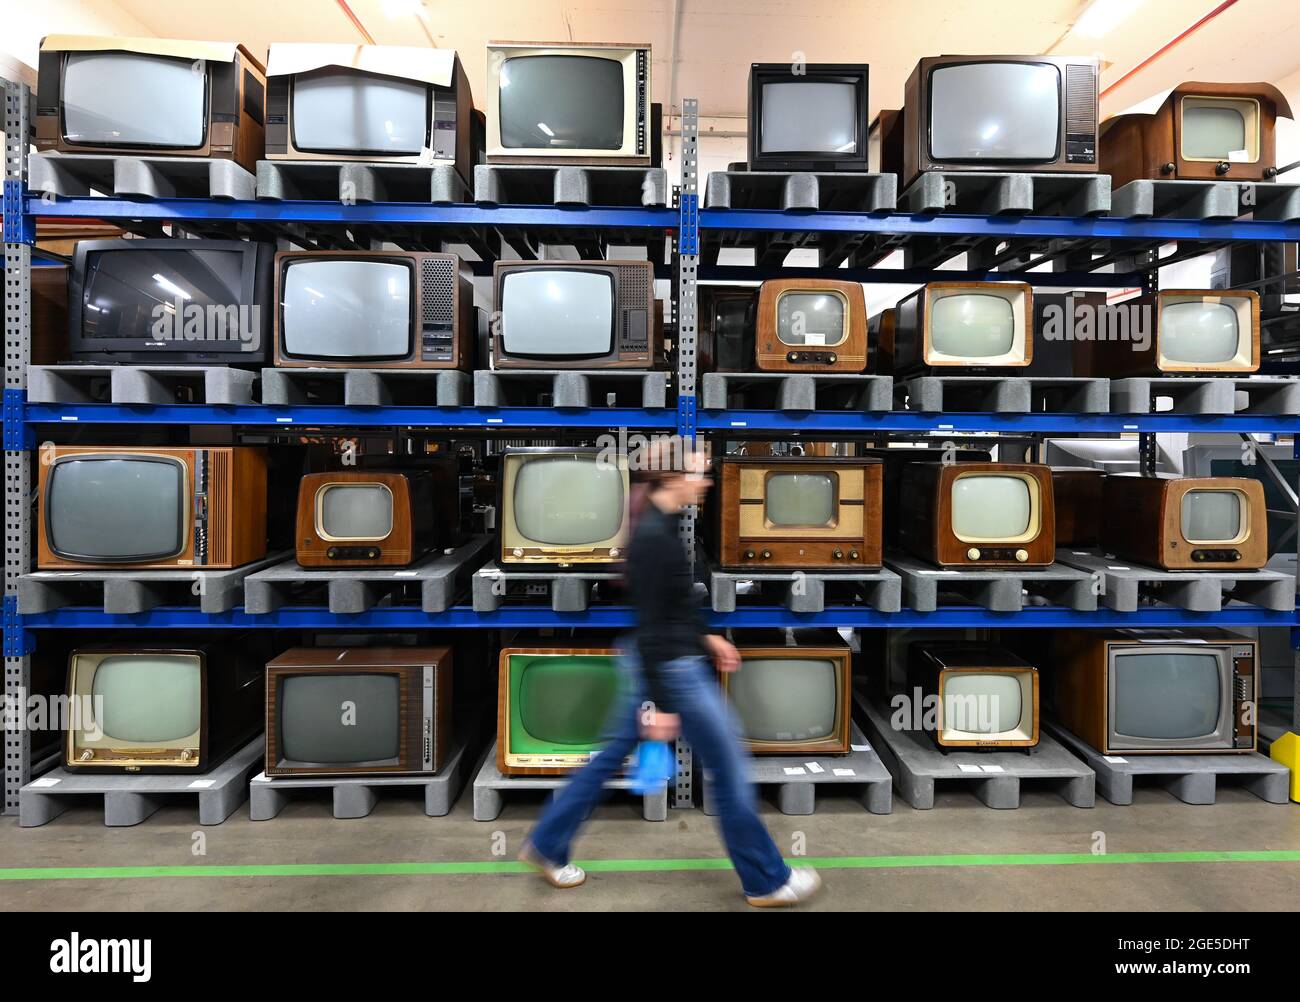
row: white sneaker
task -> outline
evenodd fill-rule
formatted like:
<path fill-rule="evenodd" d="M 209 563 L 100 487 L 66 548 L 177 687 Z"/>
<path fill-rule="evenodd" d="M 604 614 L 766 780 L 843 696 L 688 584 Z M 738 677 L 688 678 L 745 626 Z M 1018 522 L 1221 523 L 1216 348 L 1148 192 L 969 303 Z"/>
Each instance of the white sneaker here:
<path fill-rule="evenodd" d="M 747 902 L 754 907 L 788 907 L 802 903 L 812 898 L 822 888 L 822 881 L 818 873 L 813 868 L 797 868 L 792 870 L 787 882 L 770 894 L 762 897 L 746 897 Z"/>
<path fill-rule="evenodd" d="M 538 871 L 554 888 L 565 889 L 579 886 L 585 882 L 586 874 L 584 870 L 571 863 L 561 866 L 557 866 L 542 858 L 531 845 L 526 843 L 519 856 L 519 860 Z"/>

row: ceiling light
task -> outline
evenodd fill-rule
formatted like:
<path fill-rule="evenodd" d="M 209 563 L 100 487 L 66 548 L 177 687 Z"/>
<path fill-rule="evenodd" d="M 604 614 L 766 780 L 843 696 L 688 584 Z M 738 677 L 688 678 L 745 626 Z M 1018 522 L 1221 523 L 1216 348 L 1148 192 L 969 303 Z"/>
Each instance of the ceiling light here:
<path fill-rule="evenodd" d="M 1129 15 L 1141 0 L 1093 0 L 1076 20 L 1072 27 L 1072 32 L 1082 37 L 1096 39 L 1104 37 Z"/>

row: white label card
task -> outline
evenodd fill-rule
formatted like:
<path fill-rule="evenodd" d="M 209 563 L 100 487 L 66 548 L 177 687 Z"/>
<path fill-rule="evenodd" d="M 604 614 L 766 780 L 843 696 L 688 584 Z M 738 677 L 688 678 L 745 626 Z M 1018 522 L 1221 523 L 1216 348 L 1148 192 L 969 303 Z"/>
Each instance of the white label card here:
<path fill-rule="evenodd" d="M 45 777 L 30 782 L 29 786 L 37 788 L 46 788 L 54 786 L 61 782 L 61 778 Z"/>
<path fill-rule="evenodd" d="M 982 773 L 982 769 L 980 765 L 966 764 L 958 764 L 959 770 L 964 773 Z"/>
<path fill-rule="evenodd" d="M 868 744 L 853 744 L 850 749 L 854 752 L 866 752 L 871 751 L 871 746 Z"/>
<path fill-rule="evenodd" d="M 996 765 L 984 765 L 981 770 L 985 773 L 1001 773 L 1005 772 L 1004 766 Z"/>
<path fill-rule="evenodd" d="M 208 789 L 215 785 L 216 780 L 210 779 L 197 779 L 188 784 L 189 788 L 198 789 Z"/>
<path fill-rule="evenodd" d="M 822 774 L 825 770 L 821 765 L 815 762 L 806 762 L 805 765 L 809 772 L 815 774 Z"/>
<path fill-rule="evenodd" d="M 833 768 L 833 775 L 840 777 L 856 776 L 855 770 L 848 768 Z"/>
<path fill-rule="evenodd" d="M 784 767 L 784 773 L 789 776 L 802 775 L 806 774 L 805 769 L 801 767 Z"/>
<path fill-rule="evenodd" d="M 1122 757 L 1114 756 L 1103 756 L 1105 761 L 1112 764 L 1127 764 L 1128 760 Z"/>

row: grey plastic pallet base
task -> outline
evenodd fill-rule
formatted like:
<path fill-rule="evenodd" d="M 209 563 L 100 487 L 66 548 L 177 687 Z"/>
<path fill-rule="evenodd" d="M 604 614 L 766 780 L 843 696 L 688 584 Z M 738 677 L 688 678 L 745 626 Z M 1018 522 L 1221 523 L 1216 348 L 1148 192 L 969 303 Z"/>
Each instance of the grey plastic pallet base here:
<path fill-rule="evenodd" d="M 843 756 L 755 756 L 751 758 L 750 781 L 758 786 L 777 786 L 777 806 L 785 815 L 810 815 L 815 813 L 816 791 L 822 784 L 855 787 L 863 807 L 872 814 L 887 815 L 892 812 L 892 777 L 857 725 L 850 722 L 851 746 L 862 749 Z M 710 794 L 712 778 L 707 770 L 697 766 L 696 774 L 700 776 L 701 808 L 706 815 L 714 816 Z M 837 775 L 835 770 L 850 770 L 852 775 Z M 822 771 L 816 773 L 808 768 L 813 763 Z M 787 774 L 786 769 L 803 770 L 796 774 Z"/>
<path fill-rule="evenodd" d="M 962 781 L 971 785 L 975 794 L 985 806 L 996 809 L 1015 809 L 1020 806 L 1021 784 L 1026 781 L 1046 781 L 1072 806 L 1084 809 L 1095 807 L 1095 772 L 1049 735 L 1040 732 L 1039 745 L 1029 753 L 1018 750 L 941 752 L 928 732 L 893 729 L 888 718 L 889 708 L 871 701 L 859 692 L 854 697 L 863 718 L 867 737 L 894 778 L 903 800 L 916 810 L 933 809 L 936 781 Z"/>
<path fill-rule="evenodd" d="M 43 826 L 64 812 L 71 796 L 102 795 L 104 804 L 104 824 L 112 828 L 138 825 L 157 811 L 166 797 L 178 794 L 197 795 L 200 825 L 215 825 L 224 822 L 247 797 L 248 777 L 259 768 L 264 756 L 264 741 L 260 735 L 208 773 L 186 775 L 114 774 L 82 774 L 58 767 L 20 789 L 19 827 Z"/>
<path fill-rule="evenodd" d="M 300 567 L 293 556 L 246 579 L 244 583 L 244 611 L 250 615 L 265 615 L 291 603 L 295 591 L 306 585 L 327 586 L 329 611 L 334 614 L 357 614 L 375 607 L 396 590 L 418 585 L 421 591 L 421 609 L 427 613 L 440 613 L 450 607 L 464 588 L 471 571 L 487 557 L 495 538 L 487 534 L 475 536 L 449 553 L 434 551 L 405 568 L 377 568 L 355 567 L 333 569 Z"/>
<path fill-rule="evenodd" d="M 473 781 L 473 816 L 476 821 L 493 821 L 502 812 L 504 796 L 514 791 L 558 790 L 567 784 L 569 777 L 540 775 L 506 776 L 500 773 L 496 765 L 496 736 L 484 752 Z M 660 822 L 667 820 L 668 799 L 667 786 L 661 791 L 641 796 L 643 817 L 645 821 Z M 625 791 L 633 796 L 638 796 L 631 789 L 631 779 L 617 775 L 606 783 L 606 790 Z"/>
<path fill-rule="evenodd" d="M 478 407 L 533 406 L 538 392 L 549 392 L 551 399 L 549 406 L 561 409 L 582 409 L 609 406 L 600 397 L 601 389 L 621 395 L 637 389 L 636 402 L 621 404 L 648 409 L 668 408 L 668 373 L 663 371 L 611 370 L 594 370 L 478 370 L 473 375 L 474 405 Z"/>
<path fill-rule="evenodd" d="M 907 409 L 932 413 L 948 411 L 967 411 L 1001 413 L 1025 413 L 1043 411 L 1058 413 L 1100 414 L 1109 413 L 1111 405 L 1110 380 L 1097 378 L 998 376 L 946 376 L 926 375 L 909 378 L 898 390 L 899 399 L 906 398 Z"/>
<path fill-rule="evenodd" d="M 1290 220 L 1300 216 L 1300 186 L 1268 183 L 1262 184 L 1224 180 L 1151 180 L 1139 179 L 1122 186 L 1113 193 L 1111 215 L 1116 217 L 1145 218 L 1234 219 L 1253 211 L 1257 219 Z"/>
<path fill-rule="evenodd" d="M 71 605 L 85 605 L 85 585 L 102 587 L 102 609 L 107 614 L 137 614 L 162 606 L 190 606 L 196 603 L 204 614 L 221 614 L 244 603 L 244 581 L 250 576 L 273 566 L 285 558 L 284 552 L 227 571 L 183 568 L 147 570 L 91 570 L 39 571 L 24 575 L 18 580 L 18 612 L 24 615 L 41 614 Z"/>
<path fill-rule="evenodd" d="M 719 171 L 710 173 L 706 183 L 704 207 L 712 209 L 758 209 L 856 212 L 861 213 L 886 213 L 894 211 L 897 203 L 897 176 L 892 174 L 848 172 Z"/>
<path fill-rule="evenodd" d="M 827 585 L 851 586 L 856 592 L 854 603 L 885 613 L 900 611 L 903 589 L 901 578 L 890 569 L 825 572 L 809 570 L 765 571 L 759 567 L 735 571 L 724 570 L 710 557 L 701 554 L 701 561 L 708 569 L 710 602 L 715 612 L 735 612 L 737 605 L 737 584 L 744 581 L 777 583 L 784 591 L 782 603 L 789 611 L 819 613 L 825 610 Z"/>
<path fill-rule="evenodd" d="M 299 405 L 313 402 L 308 389 L 329 385 L 338 401 L 347 406 L 390 406 L 401 403 L 417 403 L 423 406 L 455 407 L 468 405 L 471 385 L 469 374 L 458 370 L 346 369 L 325 368 L 268 368 L 262 370 L 262 403 L 269 405 Z"/>
<path fill-rule="evenodd" d="M 551 571 L 502 568 L 495 560 L 476 570 L 472 582 L 472 607 L 477 612 L 493 612 L 508 600 L 507 591 L 510 585 L 529 584 L 546 585 L 549 591 L 551 607 L 554 612 L 585 612 L 589 607 L 593 585 L 598 582 L 621 580 L 621 574 L 608 570 L 587 570 L 579 568 Z"/>
<path fill-rule="evenodd" d="M 273 820 L 298 792 L 330 790 L 332 794 L 332 812 L 335 819 L 365 818 L 372 813 L 383 789 L 423 787 L 425 815 L 429 817 L 442 817 L 449 813 L 464 784 L 472 734 L 462 733 L 457 736 L 452 752 L 442 769 L 435 775 L 321 777 L 305 776 L 268 777 L 262 771 L 249 782 L 249 808 L 251 821 Z"/>
<path fill-rule="evenodd" d="M 1058 215 L 1070 217 L 1104 215 L 1112 210 L 1111 177 L 1104 174 L 1074 174 L 935 171 L 921 174 L 898 196 L 898 211 L 912 213 L 954 212 L 981 215 L 1022 214 Z"/>
<path fill-rule="evenodd" d="M 1295 609 L 1296 580 L 1293 575 L 1270 569 L 1240 572 L 1212 570 L 1169 571 L 1153 568 L 1090 550 L 1060 548 L 1057 552 L 1057 562 L 1086 572 L 1090 579 L 1099 579 L 1102 604 L 1107 608 L 1122 612 L 1135 612 L 1146 598 L 1195 612 L 1220 612 L 1226 599 L 1274 611 L 1289 612 Z"/>
<path fill-rule="evenodd" d="M 112 197 L 153 199 L 196 198 L 252 200 L 256 193 L 256 177 L 231 160 L 190 157 L 151 157 L 75 154 L 39 153 L 30 156 L 28 187 L 33 192 L 65 197 L 84 197 L 96 192 Z"/>
<path fill-rule="evenodd" d="M 474 202 L 483 205 L 535 205 L 539 204 L 626 207 L 662 207 L 669 204 L 670 193 L 666 171 L 662 168 L 607 166 L 564 166 L 489 164 L 477 164 L 474 169 Z"/>
<path fill-rule="evenodd" d="M 1258 753 L 1193 754 L 1179 755 L 1144 755 L 1121 752 L 1108 758 L 1056 723 L 1048 722 L 1043 726 L 1066 747 L 1081 758 L 1096 774 L 1097 789 L 1108 802 L 1122 806 L 1132 805 L 1134 778 L 1139 777 L 1155 777 L 1168 792 L 1185 803 L 1193 805 L 1211 805 L 1215 803 L 1218 776 L 1244 777 L 1244 788 L 1269 803 L 1284 804 L 1289 800 L 1290 771 L 1287 767 Z"/>
<path fill-rule="evenodd" d="M 28 400 L 33 403 L 76 404 L 94 402 L 118 404 L 169 405 L 176 404 L 183 391 L 187 403 L 210 405 L 246 405 L 254 403 L 253 389 L 259 375 L 254 371 L 224 366 L 124 365 L 70 365 L 28 366 Z M 93 384 L 106 379 L 109 384 L 109 400 L 94 392 Z"/>
<path fill-rule="evenodd" d="M 1157 412 L 1159 398 L 1169 398 L 1172 405 L 1166 413 L 1218 415 L 1235 413 L 1236 407 L 1236 379 L 1187 376 L 1150 378 L 1138 377 L 1111 380 L 1111 399 L 1112 411 L 1117 414 L 1145 414 Z"/>
<path fill-rule="evenodd" d="M 404 202 L 450 204 L 468 201 L 468 186 L 453 166 L 317 160 L 301 161 L 259 160 L 256 166 L 256 197 L 262 200 L 337 200 L 344 203 Z"/>
<path fill-rule="evenodd" d="M 818 410 L 818 391 L 840 390 L 846 387 L 858 390 L 855 410 L 868 413 L 887 412 L 893 410 L 894 386 L 892 377 L 879 375 L 826 375 L 766 373 L 705 373 L 702 377 L 701 407 L 706 410 L 725 410 L 730 406 L 729 399 L 732 393 L 744 394 L 747 387 L 775 390 L 775 409 L 781 411 L 809 412 Z M 743 426 L 743 422 L 735 422 L 735 427 Z"/>
<path fill-rule="evenodd" d="M 1047 568 L 979 568 L 940 569 L 911 556 L 902 554 L 888 554 L 885 559 L 886 566 L 901 576 L 904 604 L 915 611 L 928 612 L 937 610 L 939 590 L 959 592 L 973 603 L 995 612 L 1018 612 L 1025 606 L 1025 591 L 1032 597 L 1079 611 L 1096 611 L 1097 603 L 1091 575 L 1058 562 Z"/>
<path fill-rule="evenodd" d="M 1241 208 L 1245 211 L 1250 212 L 1256 220 L 1291 222 L 1300 220 L 1300 184 L 1271 182 L 1273 183 L 1241 184 Z"/>

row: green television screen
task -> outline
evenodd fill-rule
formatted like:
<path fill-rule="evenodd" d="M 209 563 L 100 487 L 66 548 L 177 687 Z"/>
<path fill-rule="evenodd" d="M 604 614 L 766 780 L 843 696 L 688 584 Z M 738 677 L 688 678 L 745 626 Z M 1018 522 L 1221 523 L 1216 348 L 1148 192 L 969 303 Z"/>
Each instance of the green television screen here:
<path fill-rule="evenodd" d="M 615 658 L 607 655 L 562 654 L 554 655 L 520 654 L 509 657 L 509 752 L 516 755 L 547 755 L 588 754 L 598 749 L 603 742 L 606 720 L 620 689 L 620 677 Z"/>

